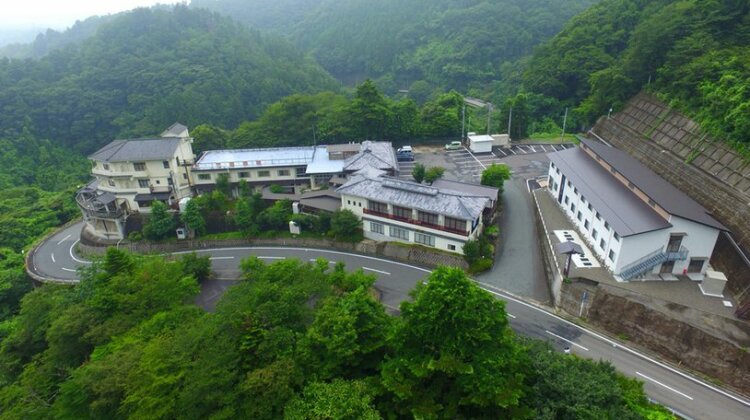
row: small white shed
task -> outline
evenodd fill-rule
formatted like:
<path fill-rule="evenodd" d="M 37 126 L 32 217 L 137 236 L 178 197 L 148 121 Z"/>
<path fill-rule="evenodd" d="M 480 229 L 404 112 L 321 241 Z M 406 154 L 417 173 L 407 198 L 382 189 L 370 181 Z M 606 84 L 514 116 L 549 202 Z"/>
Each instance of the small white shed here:
<path fill-rule="evenodd" d="M 493 142 L 494 140 L 492 136 L 488 135 L 469 135 L 468 137 L 470 150 L 474 153 L 490 153 L 492 150 Z"/>

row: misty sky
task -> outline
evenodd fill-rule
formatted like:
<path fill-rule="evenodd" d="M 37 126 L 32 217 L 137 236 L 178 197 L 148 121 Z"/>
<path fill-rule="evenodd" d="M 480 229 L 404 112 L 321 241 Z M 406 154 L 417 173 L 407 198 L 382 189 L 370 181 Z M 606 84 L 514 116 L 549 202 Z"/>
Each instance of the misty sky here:
<path fill-rule="evenodd" d="M 182 2 L 178 0 L 50 0 L 0 0 L 0 28 L 7 29 L 29 27 L 50 27 L 56 29 L 64 29 L 70 26 L 77 20 L 82 20 L 90 16 L 114 13 L 135 8 L 141 6 L 150 6 L 158 3 L 167 4 Z"/>

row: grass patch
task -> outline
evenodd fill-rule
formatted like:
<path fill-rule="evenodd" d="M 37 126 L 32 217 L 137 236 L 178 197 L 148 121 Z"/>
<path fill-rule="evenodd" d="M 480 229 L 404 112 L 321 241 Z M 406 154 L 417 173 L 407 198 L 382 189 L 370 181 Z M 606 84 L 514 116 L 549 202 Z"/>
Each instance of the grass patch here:
<path fill-rule="evenodd" d="M 526 141 L 536 143 L 547 143 L 552 144 L 567 143 L 571 143 L 578 144 L 579 142 L 574 134 L 565 134 L 565 136 L 561 138 L 561 133 L 534 133 L 527 139 L 523 139 Z"/>

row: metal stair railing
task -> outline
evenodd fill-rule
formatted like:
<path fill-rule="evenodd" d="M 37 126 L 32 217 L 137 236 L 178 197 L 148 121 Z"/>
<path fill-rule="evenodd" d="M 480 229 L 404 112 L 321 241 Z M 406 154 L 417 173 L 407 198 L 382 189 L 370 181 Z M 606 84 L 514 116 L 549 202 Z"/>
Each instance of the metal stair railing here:
<path fill-rule="evenodd" d="M 683 246 L 677 251 L 666 252 L 661 248 L 624 267 L 620 275 L 623 280 L 629 280 L 646 272 L 657 265 L 669 261 L 687 260 L 688 250 Z"/>

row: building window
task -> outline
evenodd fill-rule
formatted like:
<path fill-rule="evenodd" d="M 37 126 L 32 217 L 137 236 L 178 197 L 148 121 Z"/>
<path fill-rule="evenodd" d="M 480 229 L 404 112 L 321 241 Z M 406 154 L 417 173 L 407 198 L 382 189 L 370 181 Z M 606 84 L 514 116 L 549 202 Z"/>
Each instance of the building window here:
<path fill-rule="evenodd" d="M 572 187 L 572 185 L 570 181 L 568 179 L 567 184 L 567 186 L 570 187 Z"/>
<path fill-rule="evenodd" d="M 135 171 L 145 171 L 146 167 L 145 163 L 143 162 L 134 162 L 133 165 Z"/>
<path fill-rule="evenodd" d="M 110 168 L 109 164 L 105 163 L 103 165 L 103 169 L 105 170 L 109 170 Z"/>
<path fill-rule="evenodd" d="M 594 240 L 598 239 L 598 233 L 596 229 L 595 228 L 592 232 L 592 236 Z"/>
<path fill-rule="evenodd" d="M 155 183 L 158 185 L 160 185 L 160 180 L 156 180 Z"/>
<path fill-rule="evenodd" d="M 571 208 L 571 212 L 575 213 L 576 209 L 576 207 L 574 203 L 571 203 L 570 208 Z"/>
<path fill-rule="evenodd" d="M 610 224 L 609 226 L 608 222 L 605 221 L 604 226 L 607 231 L 611 230 L 610 229 Z"/>
<path fill-rule="evenodd" d="M 289 176 L 290 174 L 290 170 L 284 169 L 282 170 L 278 170 L 277 172 L 278 176 Z"/>
<path fill-rule="evenodd" d="M 564 201 L 565 204 L 567 205 L 569 202 L 569 197 L 567 196 L 565 196 Z"/>
<path fill-rule="evenodd" d="M 585 227 L 586 231 L 588 231 L 590 227 L 590 223 L 589 220 L 586 220 L 584 223 L 584 229 Z"/>
<path fill-rule="evenodd" d="M 351 205 L 351 200 L 347 200 L 347 204 L 350 205 Z"/>
<path fill-rule="evenodd" d="M 438 224 L 438 216 L 437 214 L 418 211 L 418 217 L 419 221 L 427 224 L 436 225 Z"/>
<path fill-rule="evenodd" d="M 369 202 L 368 200 L 368 210 L 378 213 L 385 214 L 387 214 L 388 210 L 387 209 L 387 204 L 375 201 L 370 200 Z"/>
<path fill-rule="evenodd" d="M 580 221 L 584 220 L 583 219 L 582 214 L 580 211 L 577 214 L 577 219 Z"/>
<path fill-rule="evenodd" d="M 587 207 L 589 211 L 593 211 L 593 207 L 591 203 L 590 204 L 589 202 Z"/>
<path fill-rule="evenodd" d="M 574 188 L 574 194 L 577 195 L 578 195 L 578 191 L 577 188 Z"/>
<path fill-rule="evenodd" d="M 458 231 L 465 232 L 466 230 L 466 221 L 449 217 L 445 217 L 445 219 L 444 226 L 447 228 Z"/>
<path fill-rule="evenodd" d="M 163 162 L 163 168 L 168 169 L 170 168 L 170 164 L 169 161 L 165 160 Z"/>
<path fill-rule="evenodd" d="M 452 244 L 448 244 L 447 247 L 448 250 L 454 251 L 456 250 L 456 246 Z"/>
<path fill-rule="evenodd" d="M 599 243 L 599 245 L 600 249 L 604 250 L 606 247 L 606 243 L 604 239 L 605 238 L 602 238 Z"/>
<path fill-rule="evenodd" d="M 198 174 L 198 179 L 201 180 L 211 180 L 211 175 L 209 174 Z"/>
<path fill-rule="evenodd" d="M 595 215 L 596 219 L 601 221 L 602 220 L 601 215 L 597 212 L 595 212 Z"/>
<path fill-rule="evenodd" d="M 239 178 L 248 178 L 250 177 L 250 173 L 246 171 L 242 171 L 244 172 L 239 172 L 238 175 Z"/>
<path fill-rule="evenodd" d="M 581 202 L 582 204 L 586 204 L 587 202 L 584 196 L 581 196 Z"/>
<path fill-rule="evenodd" d="M 188 179 L 188 175 L 185 173 L 183 173 L 182 176 L 184 180 L 187 180 Z"/>
<path fill-rule="evenodd" d="M 108 179 L 108 185 L 112 187 L 115 187 L 115 183 L 114 180 L 110 179 Z"/>
<path fill-rule="evenodd" d="M 401 207 L 397 206 L 393 206 L 393 216 L 397 218 L 404 219 L 411 219 L 412 217 L 412 210 L 409 208 Z"/>
<path fill-rule="evenodd" d="M 174 184 L 173 185 L 173 180 L 170 176 L 170 178 L 167 178 L 167 182 L 169 186 L 173 186 Z"/>
<path fill-rule="evenodd" d="M 384 234 L 384 225 L 379 223 L 371 222 L 370 223 L 370 228 L 371 232 L 377 233 L 380 234 Z"/>
<path fill-rule="evenodd" d="M 555 191 L 557 191 L 559 186 L 558 186 L 557 182 L 555 182 L 553 187 Z"/>
<path fill-rule="evenodd" d="M 615 261 L 616 257 L 616 253 L 612 250 L 610 250 L 608 256 L 609 260 L 613 262 Z"/>
<path fill-rule="evenodd" d="M 270 171 L 267 170 L 257 171 L 258 177 L 269 177 L 270 175 Z"/>
<path fill-rule="evenodd" d="M 619 241 L 620 239 L 620 237 L 615 231 L 614 235 L 614 239 L 615 241 Z"/>
<path fill-rule="evenodd" d="M 139 179 L 138 182 L 139 187 L 142 188 L 148 188 L 149 186 L 149 180 L 147 179 Z"/>
<path fill-rule="evenodd" d="M 415 242 L 424 245 L 432 247 L 436 246 L 435 245 L 435 237 L 433 236 L 415 232 Z"/>
<path fill-rule="evenodd" d="M 389 235 L 392 237 L 408 241 L 409 239 L 409 232 L 408 230 L 393 226 L 389 226 Z"/>
<path fill-rule="evenodd" d="M 304 177 L 305 175 L 306 168 L 304 167 L 299 167 L 297 168 L 296 169 L 296 177 Z"/>
<path fill-rule="evenodd" d="M 699 259 L 691 258 L 688 266 L 687 271 L 690 273 L 698 273 L 702 272 L 705 260 L 703 259 Z"/>

